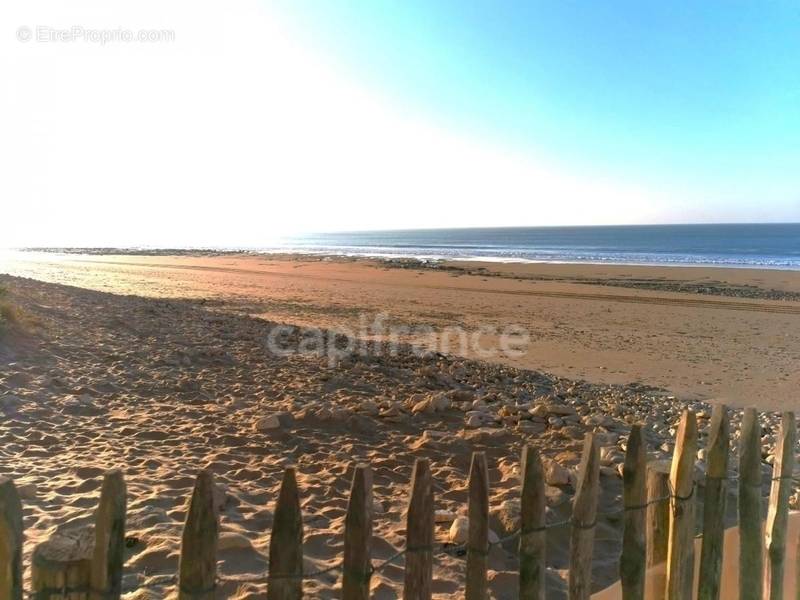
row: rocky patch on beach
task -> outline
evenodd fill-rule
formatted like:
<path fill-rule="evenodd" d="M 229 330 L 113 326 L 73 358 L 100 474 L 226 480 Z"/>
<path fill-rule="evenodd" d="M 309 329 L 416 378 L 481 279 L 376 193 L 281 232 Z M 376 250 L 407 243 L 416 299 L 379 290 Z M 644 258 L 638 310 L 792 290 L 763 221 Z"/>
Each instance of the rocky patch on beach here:
<path fill-rule="evenodd" d="M 443 260 L 429 260 L 403 257 L 382 259 L 381 264 L 394 268 L 419 270 L 426 269 L 449 272 L 456 275 L 478 275 L 484 277 L 498 277 L 518 280 L 541 281 L 553 281 L 667 292 L 683 293 L 763 300 L 772 300 L 800 302 L 800 292 L 779 289 L 749 284 L 734 284 L 726 282 L 709 280 L 698 281 L 665 279 L 660 277 L 644 278 L 622 277 L 596 277 L 531 275 L 493 271 L 490 267 L 462 266 Z"/>

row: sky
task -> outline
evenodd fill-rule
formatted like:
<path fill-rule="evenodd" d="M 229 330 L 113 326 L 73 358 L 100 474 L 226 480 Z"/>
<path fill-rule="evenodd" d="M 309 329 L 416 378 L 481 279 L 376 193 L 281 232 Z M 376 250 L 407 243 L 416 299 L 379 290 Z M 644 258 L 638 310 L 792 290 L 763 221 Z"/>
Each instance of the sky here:
<path fill-rule="evenodd" d="M 380 1 L 244 0 L 226 3 L 203 1 L 5 0 L 0 12 L 0 246 L 257 246 L 299 232 L 430 227 L 800 221 L 800 5 L 793 1 L 619 2 L 533 1 Z M 122 40 L 122 29 L 135 36 L 145 29 L 150 41 Z"/>

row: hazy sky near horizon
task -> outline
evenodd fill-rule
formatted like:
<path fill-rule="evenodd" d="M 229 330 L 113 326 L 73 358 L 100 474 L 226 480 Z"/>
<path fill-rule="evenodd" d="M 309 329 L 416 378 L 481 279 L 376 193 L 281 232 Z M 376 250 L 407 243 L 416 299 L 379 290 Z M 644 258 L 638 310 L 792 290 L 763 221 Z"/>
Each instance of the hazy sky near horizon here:
<path fill-rule="evenodd" d="M 527 1 L 349 1 L 275 0 L 142 2 L 9 0 L 0 4 L 0 191 L 3 234 L 0 246 L 60 245 L 259 246 L 280 235 L 306 231 L 475 226 L 697 222 L 800 221 L 800 5 L 791 1 L 621 2 Z M 89 41 L 119 29 L 174 31 L 174 39 L 148 42 Z M 72 41 L 52 38 L 65 29 L 78 36 Z"/>

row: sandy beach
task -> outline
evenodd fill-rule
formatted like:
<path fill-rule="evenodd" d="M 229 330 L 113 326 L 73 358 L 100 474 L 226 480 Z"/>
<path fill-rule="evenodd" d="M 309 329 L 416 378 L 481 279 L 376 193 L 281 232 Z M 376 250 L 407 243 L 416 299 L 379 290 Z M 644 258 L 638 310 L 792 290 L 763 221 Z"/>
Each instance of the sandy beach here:
<path fill-rule="evenodd" d="M 800 271 L 684 267 L 468 263 L 445 263 L 441 269 L 417 268 L 415 263 L 356 260 L 322 260 L 299 256 L 107 256 L 26 254 L 4 263 L 3 272 L 115 293 L 132 293 L 149 297 L 202 299 L 215 310 L 252 315 L 283 323 L 338 329 L 360 336 L 382 337 L 366 329 L 381 314 L 391 325 L 428 326 L 439 333 L 452 325 L 478 335 L 478 342 L 461 349 L 454 339 L 440 341 L 439 348 L 477 358 L 587 381 L 622 384 L 638 382 L 664 388 L 680 396 L 776 410 L 793 406 L 800 383 L 800 342 L 796 334 L 800 318 Z M 530 334 L 522 352 L 511 355 L 499 350 L 498 334 L 513 324 Z M 413 331 L 398 334 L 401 341 L 425 344 L 427 337 Z"/>
<path fill-rule="evenodd" d="M 222 597 L 240 600 L 265 597 L 264 571 L 273 509 L 284 465 L 297 464 L 306 535 L 304 549 L 308 571 L 332 565 L 341 556 L 343 520 L 353 463 L 368 462 L 375 472 L 374 559 L 386 558 L 402 547 L 409 478 L 415 457 L 430 458 L 436 483 L 437 541 L 449 541 L 452 521 L 466 512 L 466 479 L 472 450 L 487 451 L 491 488 L 491 529 L 498 537 L 514 531 L 519 522 L 518 458 L 525 443 L 539 447 L 547 465 L 548 516 L 553 521 L 568 517 L 584 433 L 594 430 L 603 440 L 600 511 L 619 507 L 624 441 L 632 423 L 644 423 L 650 458 L 669 458 L 677 419 L 686 406 L 699 412 L 702 447 L 710 409 L 704 398 L 772 410 L 790 406 L 797 387 L 800 350 L 795 334 L 800 316 L 800 274 L 795 272 L 590 266 L 453 264 L 435 268 L 362 261 L 253 256 L 145 256 L 29 255 L 2 263 L 0 282 L 25 319 L 0 338 L 0 474 L 14 477 L 25 504 L 26 553 L 56 530 L 89 521 L 104 468 L 124 468 L 129 489 L 129 518 L 124 587 L 126 600 L 172 597 L 175 585 L 157 581 L 175 572 L 186 503 L 197 470 L 208 465 L 220 484 Z M 457 324 L 469 332 L 516 323 L 532 332 L 524 355 L 482 357 L 415 350 L 404 342 L 420 342 L 413 330 L 391 347 L 385 333 L 370 336 L 372 343 L 337 353 L 277 352 L 264 342 L 280 329 L 293 344 L 318 327 L 356 333 L 384 312 L 388 324 L 427 324 L 436 332 Z M 602 517 L 597 530 L 592 584 L 597 592 L 616 581 L 621 517 Z M 492 550 L 489 561 L 492 598 L 515 598 L 517 560 L 514 540 Z M 567 529 L 548 531 L 548 598 L 563 598 L 567 561 Z M 463 589 L 463 557 L 440 556 L 435 560 L 434 596 L 448 599 Z M 374 598 L 399 598 L 403 561 L 373 577 Z M 334 574 L 307 583 L 308 597 L 336 598 L 341 581 Z M 767 450 L 775 442 L 775 413 L 762 415 Z M 704 282 L 705 292 L 674 291 L 683 282 Z M 487 334 L 478 347 L 497 350 L 500 341 Z M 764 493 L 772 470 L 764 463 Z M 733 430 L 738 432 L 739 412 L 733 414 Z"/>

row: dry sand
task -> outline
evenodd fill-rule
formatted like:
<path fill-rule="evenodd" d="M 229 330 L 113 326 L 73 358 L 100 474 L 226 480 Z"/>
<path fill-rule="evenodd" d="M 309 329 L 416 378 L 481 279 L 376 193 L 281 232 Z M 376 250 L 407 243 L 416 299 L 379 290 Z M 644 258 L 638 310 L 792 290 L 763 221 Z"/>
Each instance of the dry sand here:
<path fill-rule="evenodd" d="M 795 406 L 800 382 L 800 272 L 771 270 L 580 265 L 452 263 L 458 270 L 392 268 L 381 262 L 340 260 L 325 261 L 288 257 L 240 256 L 63 256 L 27 254 L 20 260 L 6 260 L 0 271 L 99 290 L 156 297 L 205 298 L 216 308 L 260 316 L 274 321 L 358 331 L 364 318 L 369 323 L 378 313 L 387 313 L 393 323 L 429 325 L 437 330 L 456 324 L 473 333 L 483 327 L 521 326 L 530 333 L 530 342 L 523 356 L 509 357 L 498 351 L 487 359 L 572 378 L 611 383 L 644 382 L 686 397 L 721 400 L 736 406 L 752 405 L 772 409 Z M 497 348 L 497 338 L 484 334 L 480 347 Z M 425 337 L 406 335 L 404 341 L 425 342 Z M 766 299 L 784 294 L 796 301 Z M 680 293 L 673 289 L 692 289 L 692 293 Z"/>
<path fill-rule="evenodd" d="M 128 480 L 130 545 L 126 557 L 126 599 L 162 598 L 174 593 L 172 585 L 140 588 L 176 571 L 181 523 L 196 470 L 209 465 L 219 481 L 223 544 L 220 552 L 221 598 L 262 598 L 272 510 L 284 464 L 297 464 L 304 512 L 306 566 L 309 571 L 334 564 L 342 554 L 341 534 L 352 462 L 369 461 L 375 472 L 376 511 L 374 558 L 386 558 L 402 546 L 409 479 L 414 457 L 430 458 L 436 479 L 436 507 L 453 515 L 465 513 L 465 484 L 471 450 L 486 450 L 490 465 L 492 528 L 500 536 L 516 527 L 517 459 L 524 443 L 536 444 L 554 468 L 547 495 L 550 520 L 566 518 L 584 431 L 595 430 L 605 446 L 600 511 L 619 509 L 621 447 L 631 422 L 648 422 L 647 440 L 653 459 L 670 456 L 670 431 L 685 405 L 707 416 L 709 407 L 695 401 L 688 403 L 635 381 L 665 386 L 687 398 L 711 394 L 714 386 L 697 386 L 698 377 L 717 386 L 738 375 L 761 402 L 786 406 L 785 386 L 796 383 L 798 302 L 735 297 L 743 285 L 795 293 L 800 289 L 794 272 L 710 272 L 702 276 L 722 281 L 718 294 L 686 294 L 564 281 L 542 281 L 540 277 L 576 277 L 572 266 L 527 266 L 514 277 L 389 267 L 378 263 L 254 257 L 59 257 L 44 255 L 4 263 L 0 270 L 91 290 L 0 276 L 29 321 L 0 337 L 0 475 L 11 475 L 22 490 L 26 514 L 26 554 L 56 529 L 90 521 L 103 469 L 121 466 Z M 407 348 L 388 356 L 378 345 L 340 359 L 331 368 L 325 355 L 271 353 L 263 344 L 276 325 L 250 315 L 304 325 L 356 328 L 360 311 L 372 315 L 388 310 L 394 322 L 428 322 L 437 328 L 456 322 L 471 330 L 483 324 L 521 323 L 535 331 L 534 343 L 524 358 L 497 357 L 498 365 L 435 354 L 416 355 Z M 618 514 L 599 520 L 593 575 L 597 591 L 615 581 L 621 519 Z M 517 563 L 513 541 L 492 551 L 489 562 L 493 598 L 514 598 Z M 548 532 L 549 597 L 562 598 L 566 559 L 566 529 Z M 463 557 L 437 556 L 434 588 L 438 598 L 456 597 L 463 588 Z M 399 598 L 403 561 L 373 577 L 375 598 Z M 308 597 L 335 598 L 340 581 L 335 573 L 306 584 Z M 292 416 L 281 427 L 264 430 L 262 419 L 283 411 Z M 763 417 L 767 444 L 774 442 L 774 414 Z M 581 276 L 607 277 L 608 267 L 582 267 Z M 437 540 L 447 542 L 449 521 L 437 526 Z M 540 360 L 552 376 L 532 369 Z M 764 492 L 772 471 L 764 464 Z M 590 379 L 584 384 L 558 375 Z M 261 581 L 237 584 L 236 577 Z"/>

